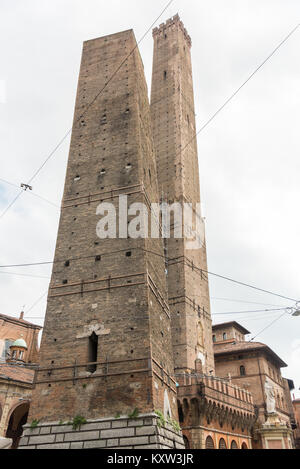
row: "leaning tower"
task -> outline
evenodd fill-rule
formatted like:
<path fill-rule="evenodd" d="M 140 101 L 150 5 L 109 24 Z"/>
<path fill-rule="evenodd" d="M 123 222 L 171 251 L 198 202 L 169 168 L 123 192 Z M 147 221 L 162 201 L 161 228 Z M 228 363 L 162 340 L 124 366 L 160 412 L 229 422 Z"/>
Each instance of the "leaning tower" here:
<path fill-rule="evenodd" d="M 154 44 L 153 70 L 151 98 L 151 110 L 154 142 L 156 151 L 159 192 L 161 200 L 173 204 L 191 204 L 194 222 L 201 214 L 195 210 L 200 202 L 200 194 L 196 131 L 191 55 L 191 39 L 178 15 L 153 30 Z M 196 364 L 199 371 L 210 374 L 214 374 L 214 363 L 208 279 L 207 273 L 206 249 L 203 220 L 198 220 L 202 228 L 201 239 L 198 247 L 193 245 L 187 236 L 177 239 L 175 235 L 176 226 L 175 217 L 171 229 L 171 238 L 166 240 L 165 250 L 168 261 L 168 292 L 172 323 L 172 333 L 175 369 L 176 373 L 185 372 L 189 373 L 195 370 Z"/>
<path fill-rule="evenodd" d="M 97 235 L 100 218 L 99 204 L 106 204 L 118 214 L 122 204 L 159 202 L 156 163 L 147 90 L 142 63 L 133 32 L 128 31 L 84 42 L 71 142 L 52 276 L 49 290 L 45 323 L 40 352 L 40 366 L 36 374 L 28 425 L 25 429 L 20 447 L 41 448 L 183 448 L 183 439 L 175 424 L 178 419 L 171 331 L 171 315 L 169 311 L 163 244 L 161 239 L 132 239 L 127 235 L 131 220 L 117 222 L 115 236 L 101 240 Z M 164 431 L 160 426 L 169 420 Z"/>

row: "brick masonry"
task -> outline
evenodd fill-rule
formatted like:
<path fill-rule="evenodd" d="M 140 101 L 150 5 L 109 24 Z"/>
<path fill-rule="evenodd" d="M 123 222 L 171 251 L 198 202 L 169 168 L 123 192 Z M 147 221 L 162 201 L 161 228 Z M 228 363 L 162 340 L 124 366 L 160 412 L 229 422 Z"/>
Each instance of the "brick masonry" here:
<path fill-rule="evenodd" d="M 73 430 L 72 425 L 64 424 L 60 424 L 56 422 L 41 424 L 37 427 L 31 429 L 28 424 L 24 427 L 24 431 L 19 448 L 22 449 L 122 449 L 184 449 L 182 435 L 178 433 L 168 423 L 165 428 L 159 426 L 156 414 L 144 414 L 133 420 L 126 417 L 122 417 L 114 419 L 89 420 L 78 430 Z"/>
<path fill-rule="evenodd" d="M 154 48 L 151 100 L 152 127 L 156 153 L 159 190 L 164 200 L 170 204 L 177 203 L 191 203 L 194 211 L 200 200 L 199 170 L 198 163 L 194 98 L 191 53 L 191 40 L 178 15 L 153 30 Z M 212 324 L 210 312 L 209 287 L 207 274 L 199 269 L 207 271 L 206 248 L 205 243 L 201 248 L 191 250 L 186 238 L 175 239 L 172 231 L 171 238 L 166 241 L 168 259 L 168 284 L 169 302 L 172 318 L 172 334 L 175 370 L 195 370 L 195 360 L 201 360 L 203 373 L 210 373 L 214 368 L 214 362 L 212 340 Z"/>
<path fill-rule="evenodd" d="M 109 418 L 118 414 L 131 415 L 137 408 L 140 413 L 149 413 L 159 410 L 178 422 L 177 395 L 172 348 L 171 321 L 168 300 L 163 244 L 161 239 L 134 239 L 117 231 L 117 238 L 99 239 L 96 229 L 101 217 L 97 212 L 100 202 L 109 202 L 118 213 L 120 195 L 128 195 L 128 207 L 132 203 L 159 203 L 155 153 L 152 133 L 150 108 L 143 66 L 133 31 L 130 30 L 84 42 L 69 157 L 55 255 L 40 353 L 40 365 L 37 373 L 28 422 L 36 420 L 42 423 L 40 432 L 26 430 L 22 444 L 37 447 L 117 447 L 135 447 L 167 443 L 170 439 L 161 431 L 156 439 L 157 428 L 149 428 L 149 433 L 138 432 L 123 420 L 117 421 L 109 420 L 96 425 L 94 419 Z M 87 431 L 88 426 L 77 432 L 46 423 L 50 421 L 67 421 L 81 414 L 94 428 Z M 91 336 L 97 344 L 91 358 Z M 129 222 L 138 214 L 127 217 Z"/>

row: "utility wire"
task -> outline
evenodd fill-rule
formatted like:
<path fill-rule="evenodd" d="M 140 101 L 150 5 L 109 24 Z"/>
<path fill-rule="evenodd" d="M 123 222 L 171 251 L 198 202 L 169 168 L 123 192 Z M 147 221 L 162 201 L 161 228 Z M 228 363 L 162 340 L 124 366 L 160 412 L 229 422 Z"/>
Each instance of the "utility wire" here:
<path fill-rule="evenodd" d="M 35 275 L 19 273 L 12 272 L 0 271 L 0 274 L 12 275 L 17 276 L 27 277 L 31 278 L 48 279 L 49 281 L 50 277 L 45 276 Z"/>
<path fill-rule="evenodd" d="M 263 310 L 241 311 L 230 312 L 216 313 L 212 313 L 212 315 L 227 315 L 244 314 L 253 313 L 266 312 L 270 312 L 286 310 L 287 308 L 286 306 L 285 308 L 267 309 Z"/>
<path fill-rule="evenodd" d="M 47 291 L 43 293 L 44 294 L 37 299 L 27 311 L 25 314 L 26 317 L 30 317 L 26 315 L 28 314 L 28 313 L 37 306 L 38 303 L 47 295 L 48 291 L 47 289 Z M 41 319 L 43 319 L 42 317 Z"/>
<path fill-rule="evenodd" d="M 253 341 L 260 335 L 268 329 L 274 324 L 279 321 L 282 317 L 288 314 L 289 314 L 286 310 L 283 314 L 278 317 L 267 326 L 263 329 L 250 340 Z"/>
<path fill-rule="evenodd" d="M 187 264 L 189 267 L 199 271 L 231 282 L 240 285 L 278 297 L 289 300 L 293 302 L 298 302 L 299 300 L 281 295 L 268 290 L 265 290 L 255 286 L 242 282 L 233 279 L 222 275 L 207 271 L 194 264 L 191 267 Z M 51 265 L 56 263 L 65 262 L 65 260 L 60 260 L 58 261 L 46 262 L 32 263 L 24 264 L 0 265 L 0 268 L 25 267 L 32 266 Z M 141 248 L 131 248 L 131 250 L 141 250 L 158 256 L 165 259 L 165 256 L 159 253 Z M 73 258 L 67 259 L 70 261 L 74 261 L 92 258 L 96 257 L 94 256 L 89 256 Z M 104 253 L 100 254 L 101 256 L 115 254 L 121 252 L 125 252 L 129 250 L 128 247 L 127 249 L 121 250 L 111 253 Z M 168 259 L 169 261 L 174 259 Z"/>
<path fill-rule="evenodd" d="M 280 43 L 258 67 L 254 71 L 243 83 L 225 102 L 206 122 L 187 144 L 184 148 L 180 150 L 179 154 L 183 153 L 185 150 L 192 142 L 212 121 L 240 91 L 252 78 L 270 59 L 291 36 L 298 28 L 300 24 L 298 24 Z M 127 60 L 132 54 L 163 14 L 175 0 L 171 0 L 166 6 L 158 17 L 142 37 L 127 57 L 121 64 L 104 86 L 87 106 L 85 110 L 74 124 L 74 125 L 82 118 L 97 99 Z M 62 144 L 72 132 L 73 126 L 72 126 L 55 147 L 43 163 L 37 170 L 28 182 L 29 185 L 40 172 Z M 0 216 L 0 220 L 19 198 L 23 191 L 20 192 L 13 200 Z"/>
<path fill-rule="evenodd" d="M 132 50 L 108 80 L 105 84 L 103 88 L 98 92 L 90 103 L 86 107 L 78 119 L 74 122 L 72 126 L 62 138 L 55 147 L 50 153 L 39 168 L 35 172 L 29 180 L 27 184 L 30 185 L 37 176 L 52 157 L 71 133 L 74 126 L 79 122 L 89 109 L 103 92 L 122 67 L 144 39 L 152 29 L 157 22 L 168 8 L 170 7 L 174 0 L 170 0 L 164 8 L 160 14 L 151 25 L 146 32 L 138 42 Z M 0 219 L 2 219 L 9 209 L 13 206 L 20 196 L 24 191 L 22 189 L 17 195 L 8 206 L 0 215 Z"/>
<path fill-rule="evenodd" d="M 298 302 L 299 300 L 294 299 L 266 290 L 260 288 L 252 285 L 241 282 L 221 275 L 206 271 L 207 270 L 200 269 L 203 272 L 216 277 L 244 286 L 259 291 L 272 295 L 285 299 L 295 302 Z M 196 268 L 199 269 L 197 266 Z"/>
<path fill-rule="evenodd" d="M 299 27 L 300 25 L 299 23 L 280 43 L 269 55 L 251 74 L 242 84 L 224 103 L 205 123 L 187 144 L 184 148 L 180 150 L 179 154 L 183 153 L 185 150 L 192 142 L 217 116 L 233 99 L 245 86 L 253 77 L 270 59 L 293 34 Z"/>
<path fill-rule="evenodd" d="M 280 307 L 283 305 L 265 303 L 249 301 L 242 300 L 229 298 L 212 297 L 209 299 L 216 301 L 224 301 L 241 303 L 248 304 L 254 304 L 264 306 L 266 306 Z"/>
<path fill-rule="evenodd" d="M 22 192 L 26 192 L 28 194 L 36 197 L 48 203 L 57 208 L 60 208 L 59 205 L 56 204 L 41 196 L 37 194 L 32 191 L 22 190 Z M 18 189 L 21 188 L 17 185 L 6 180 L 2 178 L 0 178 L 0 181 L 6 184 L 16 188 Z"/>

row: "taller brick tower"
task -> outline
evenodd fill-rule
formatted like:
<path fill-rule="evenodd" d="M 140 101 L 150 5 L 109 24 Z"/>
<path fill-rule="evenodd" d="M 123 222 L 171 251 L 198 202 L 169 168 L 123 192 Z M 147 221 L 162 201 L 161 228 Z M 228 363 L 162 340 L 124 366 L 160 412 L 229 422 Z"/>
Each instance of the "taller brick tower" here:
<path fill-rule="evenodd" d="M 29 422 L 35 421 L 35 428 L 25 430 L 21 445 L 36 448 L 99 448 L 110 447 L 133 448 L 147 447 L 158 448 L 181 448 L 184 442 L 173 421 L 178 421 L 171 334 L 171 318 L 167 300 L 167 289 L 162 239 L 133 239 L 128 237 L 127 220 L 117 223 L 116 238 L 103 240 L 96 236 L 96 228 L 100 218 L 97 208 L 101 202 L 111 203 L 118 214 L 120 196 L 128 196 L 128 205 L 134 202 L 151 203 L 159 200 L 155 157 L 151 126 L 150 109 L 142 62 L 133 32 L 129 30 L 124 32 L 84 42 L 70 151 L 52 277 L 49 290 L 47 310 L 40 354 L 40 367 L 36 375 L 36 385 L 30 410 Z M 159 411 L 172 420 L 162 439 L 155 411 Z"/>
<path fill-rule="evenodd" d="M 200 202 L 199 173 L 197 151 L 194 99 L 191 57 L 191 40 L 178 15 L 153 30 L 154 44 L 154 51 L 151 102 L 153 133 L 156 152 L 159 189 L 161 200 L 171 203 L 191 203 L 196 213 L 196 204 Z M 214 365 L 208 279 L 206 273 L 200 269 L 207 271 L 206 250 L 205 239 L 201 248 L 191 250 L 188 239 L 174 239 L 174 223 L 173 231 L 166 243 L 166 253 L 168 260 L 168 288 L 169 302 L 172 318 L 172 333 L 175 367 L 176 372 L 193 372 L 197 363 L 197 369 L 210 374 L 214 371 Z"/>

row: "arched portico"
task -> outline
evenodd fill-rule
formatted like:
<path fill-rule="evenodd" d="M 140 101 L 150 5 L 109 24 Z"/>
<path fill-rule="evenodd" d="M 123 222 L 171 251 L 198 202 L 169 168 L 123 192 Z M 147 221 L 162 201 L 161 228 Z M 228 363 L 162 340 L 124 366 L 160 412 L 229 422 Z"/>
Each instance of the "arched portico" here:
<path fill-rule="evenodd" d="M 13 439 L 12 449 L 16 449 L 18 447 L 19 441 L 22 435 L 23 429 L 23 425 L 25 425 L 27 421 L 29 409 L 29 401 L 25 401 L 15 405 L 10 411 L 8 417 L 8 421 L 6 433 L 5 437 Z"/>

